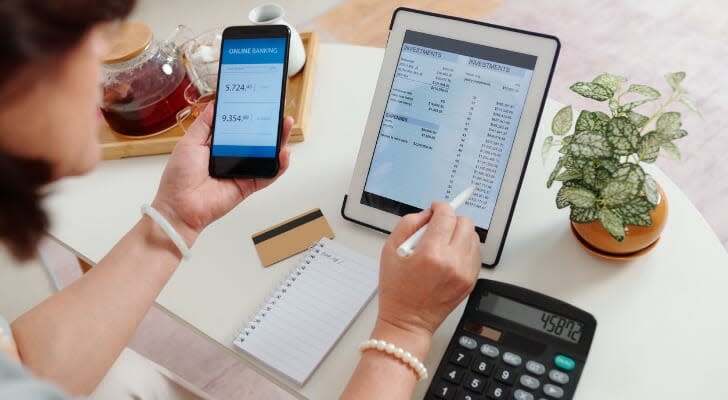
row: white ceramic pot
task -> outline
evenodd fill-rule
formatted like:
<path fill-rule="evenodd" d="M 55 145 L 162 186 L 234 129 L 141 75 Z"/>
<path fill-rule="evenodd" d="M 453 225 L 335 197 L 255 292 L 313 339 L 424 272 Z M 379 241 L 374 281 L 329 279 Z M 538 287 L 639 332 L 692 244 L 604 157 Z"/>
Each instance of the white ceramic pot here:
<path fill-rule="evenodd" d="M 285 25 L 289 27 L 291 33 L 290 44 L 288 70 L 288 76 L 291 77 L 298 73 L 304 66 L 306 59 L 306 53 L 300 36 L 296 29 L 283 18 L 285 13 L 283 8 L 276 4 L 269 3 L 261 5 L 252 9 L 249 13 L 249 20 L 256 25 Z"/>

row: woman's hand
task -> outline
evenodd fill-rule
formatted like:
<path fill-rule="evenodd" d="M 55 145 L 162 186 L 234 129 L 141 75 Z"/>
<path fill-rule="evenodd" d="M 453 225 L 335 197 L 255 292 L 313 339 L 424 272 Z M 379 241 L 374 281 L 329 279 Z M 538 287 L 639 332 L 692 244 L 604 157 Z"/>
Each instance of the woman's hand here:
<path fill-rule="evenodd" d="M 468 217 L 456 217 L 452 208 L 445 202 L 435 202 L 430 209 L 403 217 L 384 246 L 381 257 L 378 327 L 387 331 L 396 330 L 408 335 L 410 343 L 416 337 L 427 338 L 419 341 L 429 347 L 429 339 L 440 324 L 450 313 L 474 288 L 481 265 L 480 244 L 472 222 Z M 411 257 L 404 258 L 397 255 L 396 248 L 429 220 L 427 231 Z M 403 347 L 407 343 L 397 343 Z"/>
<path fill-rule="evenodd" d="M 251 194 L 270 185 L 289 167 L 290 151 L 286 146 L 293 123 L 292 117 L 286 117 L 283 122 L 283 134 L 279 159 L 280 168 L 277 176 L 270 179 L 217 179 L 210 176 L 208 170 L 210 151 L 210 125 L 212 121 L 213 107 L 212 102 L 190 127 L 174 149 L 163 174 L 157 194 L 152 206 L 165 216 L 185 240 L 188 245 L 192 245 L 201 231 L 209 224 L 226 214 Z"/>
<path fill-rule="evenodd" d="M 382 250 L 379 289 L 379 315 L 371 337 L 388 342 L 402 348 L 423 362 L 428 354 L 433 333 L 446 317 L 473 289 L 480 269 L 481 261 L 479 241 L 472 222 L 468 218 L 455 216 L 453 209 L 445 202 L 434 202 L 431 209 L 403 217 L 390 236 Z M 390 355 L 379 351 L 365 351 L 358 366 L 342 395 L 341 399 L 411 399 L 417 376 L 410 368 Z M 397 256 L 396 248 L 429 220 L 429 225 L 423 238 L 416 248 L 412 256 L 404 258 Z"/>

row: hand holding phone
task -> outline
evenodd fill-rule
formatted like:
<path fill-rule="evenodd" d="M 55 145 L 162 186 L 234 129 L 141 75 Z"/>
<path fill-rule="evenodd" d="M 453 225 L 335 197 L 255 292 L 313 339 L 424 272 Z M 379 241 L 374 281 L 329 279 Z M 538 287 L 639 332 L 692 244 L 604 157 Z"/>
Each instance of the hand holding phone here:
<path fill-rule="evenodd" d="M 281 145 L 290 35 L 290 29 L 283 25 L 229 27 L 224 30 L 221 45 L 217 92 L 213 121 L 209 171 L 211 176 L 222 178 L 267 178 L 275 176 L 280 168 L 278 155 Z"/>
<path fill-rule="evenodd" d="M 211 223 L 225 215 L 250 195 L 274 183 L 288 168 L 290 161 L 290 149 L 286 147 L 294 121 L 290 116 L 283 120 L 278 174 L 271 178 L 231 179 L 218 179 L 210 176 L 208 169 L 210 156 L 210 135 L 214 108 L 211 102 L 199 117 L 190 126 L 175 147 L 168 161 L 163 174 L 152 206 L 164 216 L 183 237 L 188 245 L 192 246 L 200 232 Z"/>

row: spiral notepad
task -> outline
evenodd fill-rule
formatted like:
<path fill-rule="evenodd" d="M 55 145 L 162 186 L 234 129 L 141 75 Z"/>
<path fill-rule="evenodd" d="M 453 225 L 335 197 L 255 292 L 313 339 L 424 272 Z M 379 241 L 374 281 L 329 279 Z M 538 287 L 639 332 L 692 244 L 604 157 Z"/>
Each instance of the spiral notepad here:
<path fill-rule="evenodd" d="M 311 248 L 301 262 L 289 275 L 264 305 L 250 320 L 234 341 L 234 345 L 301 387 L 375 293 L 378 283 L 378 264 L 373 260 L 355 252 L 327 238 L 324 238 Z"/>

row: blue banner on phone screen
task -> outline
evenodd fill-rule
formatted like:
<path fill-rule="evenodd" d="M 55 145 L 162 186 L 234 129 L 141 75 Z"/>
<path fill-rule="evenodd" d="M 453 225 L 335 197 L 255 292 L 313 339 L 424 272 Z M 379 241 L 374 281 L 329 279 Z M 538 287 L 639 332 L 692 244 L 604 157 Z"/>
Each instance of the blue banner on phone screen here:
<path fill-rule="evenodd" d="M 266 38 L 264 39 L 229 39 L 224 42 L 220 69 L 214 139 L 212 145 L 212 157 L 242 157 L 275 158 L 280 110 L 284 60 L 286 42 L 284 38 Z"/>

